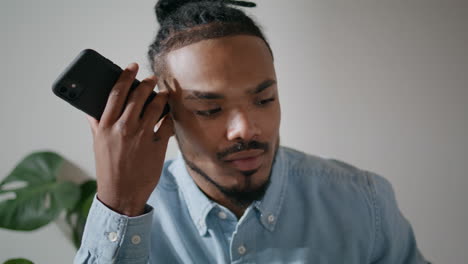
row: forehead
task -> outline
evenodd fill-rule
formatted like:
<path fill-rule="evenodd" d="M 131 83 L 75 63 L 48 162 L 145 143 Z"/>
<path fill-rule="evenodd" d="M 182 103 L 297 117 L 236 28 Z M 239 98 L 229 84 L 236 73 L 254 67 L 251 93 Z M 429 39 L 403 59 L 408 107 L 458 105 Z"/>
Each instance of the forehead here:
<path fill-rule="evenodd" d="M 166 58 L 166 64 L 170 72 L 172 77 L 176 79 L 182 90 L 194 90 L 216 92 L 227 92 L 233 88 L 238 91 L 240 87 L 251 88 L 261 82 L 268 78 L 276 80 L 272 57 L 269 50 L 263 40 L 255 36 L 241 35 L 233 36 L 211 39 L 201 41 L 170 52 Z"/>

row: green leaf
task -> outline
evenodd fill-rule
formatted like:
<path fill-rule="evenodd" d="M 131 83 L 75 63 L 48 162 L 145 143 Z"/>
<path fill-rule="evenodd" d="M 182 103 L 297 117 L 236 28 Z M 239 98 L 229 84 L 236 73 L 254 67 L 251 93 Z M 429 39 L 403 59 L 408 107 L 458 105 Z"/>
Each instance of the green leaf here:
<path fill-rule="evenodd" d="M 31 261 L 23 258 L 18 258 L 16 259 L 10 259 L 4 262 L 4 264 L 35 264 Z"/>
<path fill-rule="evenodd" d="M 79 200 L 75 205 L 74 209 L 69 210 L 69 214 L 77 211 L 81 209 L 83 202 L 91 196 L 92 196 L 93 198 L 96 193 L 97 189 L 97 184 L 96 180 L 88 180 L 80 185 L 80 196 Z"/>
<path fill-rule="evenodd" d="M 89 211 L 97 189 L 97 184 L 95 180 L 90 180 L 80 185 L 81 194 L 79 201 L 73 209 L 68 211 L 66 217 L 67 221 L 72 228 L 73 234 L 73 241 L 76 247 L 79 248 L 81 244 L 81 239 L 83 234 L 86 221 Z"/>
<path fill-rule="evenodd" d="M 15 230 L 23 230 L 27 231 L 36 229 L 45 225 L 54 220 L 62 210 L 73 208 L 78 200 L 80 193 L 79 187 L 74 183 L 66 181 L 58 182 L 56 176 L 57 172 L 63 162 L 63 158 L 58 154 L 51 152 L 35 152 L 24 158 L 0 184 L 0 194 L 14 196 L 14 199 L 0 200 L 0 211 L 2 215 L 0 219 L 0 227 Z"/>
<path fill-rule="evenodd" d="M 47 181 L 55 181 L 57 171 L 63 163 L 63 158 L 56 153 L 52 152 L 36 152 L 32 153 L 23 159 L 14 169 L 9 176 L 4 179 L 1 184 L 2 186 L 6 183 L 17 181 L 24 181 L 33 184 L 42 182 Z"/>

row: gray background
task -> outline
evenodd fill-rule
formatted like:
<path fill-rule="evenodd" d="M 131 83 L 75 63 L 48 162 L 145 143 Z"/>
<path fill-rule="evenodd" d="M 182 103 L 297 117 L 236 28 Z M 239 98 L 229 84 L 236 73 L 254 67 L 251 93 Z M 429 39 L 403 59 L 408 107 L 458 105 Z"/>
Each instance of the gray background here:
<path fill-rule="evenodd" d="M 466 190 L 468 186 L 468 61 L 467 50 L 468 2 L 451 0 L 373 1 L 316 0 L 303 1 L 261 0 L 256 9 L 249 10 L 262 25 L 275 53 L 282 109 L 282 144 L 313 154 L 340 159 L 383 175 L 392 182 L 402 211 L 412 224 L 422 253 L 436 263 L 465 263 L 468 258 L 468 205 Z M 0 2 L 1 66 L 0 120 L 1 124 L 0 179 L 7 175 L 19 160 L 31 151 L 48 149 L 59 152 L 89 176 L 94 177 L 94 163 L 90 130 L 83 114 L 51 94 L 50 86 L 57 75 L 79 51 L 85 48 L 93 48 L 123 67 L 134 60 L 141 65 L 140 80 L 150 73 L 146 57 L 146 50 L 157 29 L 153 12 L 154 1 L 122 1 L 4 0 Z M 7 258 L 21 256 L 30 258 L 37 263 L 70 263 L 75 249 L 56 223 L 31 233 L 12 232 L 0 229 L 0 263 Z M 172 140 L 167 157 L 173 157 L 178 149 Z"/>

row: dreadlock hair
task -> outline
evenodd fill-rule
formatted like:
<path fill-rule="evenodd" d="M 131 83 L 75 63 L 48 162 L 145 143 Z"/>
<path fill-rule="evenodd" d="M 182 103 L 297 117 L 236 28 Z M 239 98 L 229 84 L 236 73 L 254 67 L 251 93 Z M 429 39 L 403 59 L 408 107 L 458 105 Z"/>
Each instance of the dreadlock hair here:
<path fill-rule="evenodd" d="M 241 10 L 231 6 L 256 7 L 255 3 L 243 1 L 219 0 L 159 0 L 155 6 L 156 17 L 160 27 L 154 40 L 149 47 L 148 56 L 153 72 L 160 77 L 166 74 L 165 56 L 171 51 L 206 39 L 210 39 L 233 35 L 247 35 L 256 36 L 260 38 L 264 41 L 273 57 L 271 48 L 258 25 L 248 16 Z"/>

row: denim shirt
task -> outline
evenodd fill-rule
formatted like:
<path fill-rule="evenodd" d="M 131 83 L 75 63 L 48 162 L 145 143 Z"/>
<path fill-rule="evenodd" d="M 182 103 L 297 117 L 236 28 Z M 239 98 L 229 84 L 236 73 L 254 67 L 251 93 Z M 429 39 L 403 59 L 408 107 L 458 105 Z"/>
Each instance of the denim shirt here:
<path fill-rule="evenodd" d="M 253 202 L 239 219 L 228 209 L 211 200 L 201 192 L 190 176 L 180 155 L 177 159 L 166 162 L 158 185 L 149 199 L 145 214 L 135 217 L 128 217 L 112 211 L 95 198 L 88 217 L 81 247 L 75 258 L 75 263 L 302 263 L 391 264 L 406 263 L 411 264 L 428 263 L 419 252 L 411 226 L 401 213 L 397 205 L 392 187 L 388 181 L 382 177 L 336 160 L 325 159 L 306 154 L 280 146 L 274 161 L 270 184 L 262 200 Z"/>

